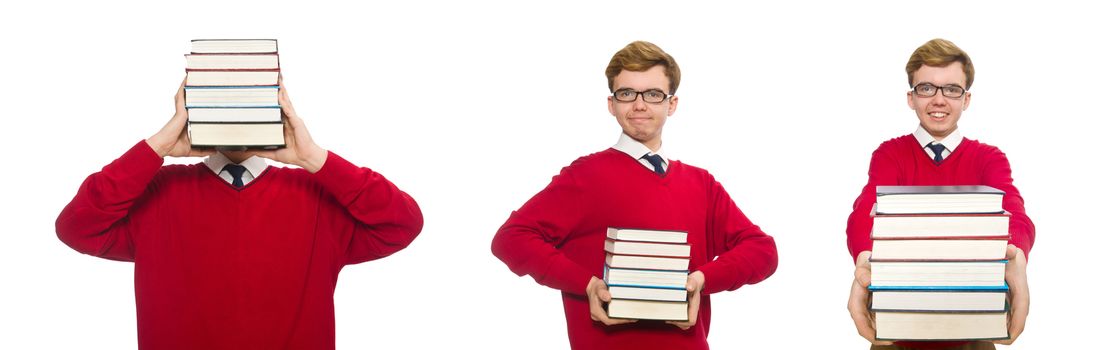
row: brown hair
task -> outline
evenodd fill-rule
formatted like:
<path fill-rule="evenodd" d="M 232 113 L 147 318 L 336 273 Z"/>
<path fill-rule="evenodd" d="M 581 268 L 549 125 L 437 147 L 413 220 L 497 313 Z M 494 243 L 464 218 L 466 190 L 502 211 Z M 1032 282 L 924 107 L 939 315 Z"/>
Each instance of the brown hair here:
<path fill-rule="evenodd" d="M 673 57 L 654 44 L 646 41 L 636 41 L 629 44 L 615 54 L 611 59 L 605 71 L 609 89 L 613 89 L 613 79 L 624 70 L 639 72 L 647 70 L 655 66 L 660 65 L 665 67 L 665 74 L 670 83 L 668 95 L 674 95 L 680 82 L 680 70 Z"/>
<path fill-rule="evenodd" d="M 929 41 L 917 48 L 911 56 L 906 66 L 906 70 L 910 87 L 913 87 L 913 77 L 915 72 L 925 65 L 935 67 L 943 67 L 951 64 L 955 62 L 960 62 L 966 77 L 966 84 L 965 88 L 969 90 L 974 80 L 974 67 L 969 55 L 950 41 L 943 39 L 937 38 Z"/>

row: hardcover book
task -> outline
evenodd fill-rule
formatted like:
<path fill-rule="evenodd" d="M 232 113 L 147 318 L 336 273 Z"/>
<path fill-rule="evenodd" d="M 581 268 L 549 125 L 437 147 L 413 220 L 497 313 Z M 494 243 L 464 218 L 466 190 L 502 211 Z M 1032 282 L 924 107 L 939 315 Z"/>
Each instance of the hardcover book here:
<path fill-rule="evenodd" d="M 1001 237 L 1008 236 L 1009 220 L 1011 215 L 1007 212 L 991 214 L 879 214 L 871 212 L 873 222 L 871 237 L 876 239 L 885 238 L 945 238 L 968 237 Z"/>
<path fill-rule="evenodd" d="M 1003 213 L 1002 202 L 1004 192 L 988 186 L 980 185 L 976 186 L 877 186 L 876 210 L 878 214 L 939 214 L 962 213 Z"/>
<path fill-rule="evenodd" d="M 639 319 L 661 320 L 684 321 L 688 320 L 688 302 L 682 302 L 657 301 L 649 300 L 612 299 L 608 306 L 608 316 L 614 318 Z"/>
<path fill-rule="evenodd" d="M 687 289 L 652 288 L 620 286 L 613 285 L 609 287 L 609 293 L 616 299 L 648 300 L 659 301 L 687 301 Z"/>
<path fill-rule="evenodd" d="M 957 262 L 909 262 L 875 261 L 872 254 L 871 269 L 871 286 L 880 287 L 999 287 L 1004 285 L 1006 260 L 993 261 Z"/>
<path fill-rule="evenodd" d="M 190 52 L 194 54 L 213 53 L 277 53 L 278 49 L 277 40 L 273 39 L 195 39 L 191 41 L 192 48 Z"/>
<path fill-rule="evenodd" d="M 688 271 L 647 270 L 637 269 L 629 269 L 613 268 L 605 266 L 604 278 L 605 282 L 608 286 L 617 286 L 672 289 L 685 289 L 687 283 Z M 613 293 L 611 297 L 616 297 Z"/>
<path fill-rule="evenodd" d="M 984 288 L 947 290 L 925 289 L 888 289 L 884 290 L 876 288 L 873 292 L 871 311 L 910 311 L 956 313 L 965 312 L 1004 312 L 1008 311 L 1006 300 L 1007 288 Z"/>
<path fill-rule="evenodd" d="M 607 253 L 605 261 L 606 265 L 615 268 L 628 268 L 639 269 L 662 270 L 675 270 L 682 271 L 689 269 L 690 258 L 659 257 L 651 256 L 642 256 L 626 255 Z"/>
<path fill-rule="evenodd" d="M 270 70 L 237 71 L 223 70 L 187 71 L 186 86 L 270 86 L 278 84 L 279 69 L 272 69 Z"/>
<path fill-rule="evenodd" d="M 282 119 L 282 112 L 280 107 L 263 107 L 259 108 L 193 108 L 188 110 L 188 121 L 193 122 L 200 123 L 204 122 L 209 123 L 224 123 L 257 122 L 281 123 Z"/>
<path fill-rule="evenodd" d="M 688 233 L 683 231 L 668 231 L 656 230 L 634 229 L 609 227 L 607 231 L 607 237 L 613 240 L 628 241 L 635 241 L 661 243 L 678 243 L 682 244 L 687 243 L 687 239 Z"/>
<path fill-rule="evenodd" d="M 877 312 L 875 317 L 876 331 L 876 338 L 880 340 L 909 340 L 932 341 L 965 340 L 992 340 L 1008 338 L 1007 321 L 1007 312 L 985 313 L 930 313 L 908 312 Z"/>
<path fill-rule="evenodd" d="M 235 86 L 211 87 L 185 86 L 185 102 L 187 108 L 215 107 L 220 108 L 255 107 L 279 107 L 278 95 L 280 86 Z"/>
<path fill-rule="evenodd" d="M 188 71 L 197 70 L 270 70 L 279 68 L 279 63 L 278 54 L 260 54 L 238 53 L 232 53 L 230 54 L 189 54 L 185 55 L 187 63 L 186 67 Z"/>
<path fill-rule="evenodd" d="M 285 143 L 282 123 L 203 123 L 189 122 L 190 139 L 192 147 L 231 147 L 272 149 L 281 147 L 285 147 Z"/>
<path fill-rule="evenodd" d="M 628 241 L 618 241 L 609 239 L 605 241 L 605 251 L 617 255 L 636 255 L 647 256 L 670 257 L 690 257 L 690 245 L 686 244 L 656 243 Z"/>
<path fill-rule="evenodd" d="M 1008 236 L 995 239 L 979 239 L 975 240 L 961 239 L 901 240 L 903 239 L 873 240 L 872 258 L 877 261 L 991 261 L 1004 259 L 1007 250 Z"/>

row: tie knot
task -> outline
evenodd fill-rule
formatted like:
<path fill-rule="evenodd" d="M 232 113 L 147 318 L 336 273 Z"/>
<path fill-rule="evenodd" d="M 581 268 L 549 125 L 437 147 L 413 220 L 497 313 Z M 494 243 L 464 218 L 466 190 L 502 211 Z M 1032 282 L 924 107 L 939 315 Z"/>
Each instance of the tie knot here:
<path fill-rule="evenodd" d="M 663 176 L 665 173 L 664 166 L 664 162 L 662 157 L 656 154 L 648 154 L 641 157 L 652 164 L 656 173 Z"/>
<path fill-rule="evenodd" d="M 236 164 L 228 164 L 223 167 L 223 171 L 227 171 L 233 178 L 233 185 L 237 187 L 243 187 L 243 180 L 242 176 L 247 169 L 243 166 Z"/>
<path fill-rule="evenodd" d="M 927 147 L 933 151 L 935 156 L 933 160 L 937 163 L 942 162 L 943 158 L 942 152 L 946 150 L 946 146 L 942 144 L 933 142 L 928 144 Z"/>

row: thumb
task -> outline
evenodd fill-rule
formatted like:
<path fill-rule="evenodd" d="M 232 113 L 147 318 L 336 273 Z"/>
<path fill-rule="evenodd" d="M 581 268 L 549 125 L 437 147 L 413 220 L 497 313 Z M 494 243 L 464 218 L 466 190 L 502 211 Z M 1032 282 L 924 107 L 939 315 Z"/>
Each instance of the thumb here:
<path fill-rule="evenodd" d="M 1007 260 L 1012 260 L 1016 258 L 1019 250 L 1015 245 L 1011 244 L 1010 243 L 1007 247 L 1005 258 Z"/>
<path fill-rule="evenodd" d="M 869 268 L 858 268 L 856 272 L 855 277 L 858 283 L 863 287 L 868 287 L 871 283 L 871 272 Z"/>
<path fill-rule="evenodd" d="M 597 294 L 600 300 L 606 303 L 611 301 L 611 296 L 608 290 L 603 288 L 602 288 L 597 291 Z"/>

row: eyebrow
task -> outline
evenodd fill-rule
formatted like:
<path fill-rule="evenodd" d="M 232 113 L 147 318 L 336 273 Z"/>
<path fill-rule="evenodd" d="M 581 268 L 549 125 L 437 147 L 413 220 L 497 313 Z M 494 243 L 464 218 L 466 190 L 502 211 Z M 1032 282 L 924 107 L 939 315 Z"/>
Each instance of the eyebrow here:
<path fill-rule="evenodd" d="M 616 90 L 614 91 L 616 92 L 623 91 L 627 90 L 632 91 L 639 93 L 642 93 L 650 91 L 658 91 L 665 94 L 669 94 L 667 92 L 662 89 L 658 88 L 652 88 L 641 90 L 636 89 L 632 88 L 624 87 Z"/>
<path fill-rule="evenodd" d="M 919 85 L 926 84 L 937 86 L 939 86 L 935 84 L 930 82 L 925 81 L 919 82 L 918 82 L 913 85 L 915 87 Z M 946 87 L 950 86 L 954 87 L 958 87 L 962 88 L 963 86 L 959 84 L 952 83 L 948 83 L 948 84 L 943 85 L 940 87 Z"/>

